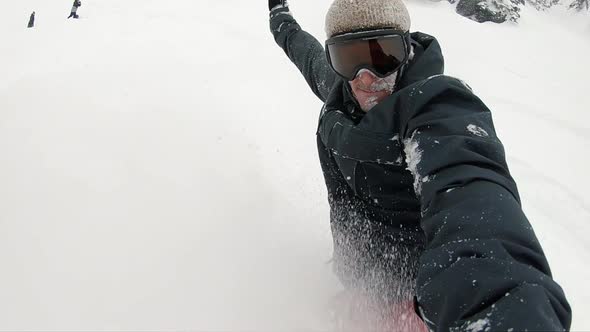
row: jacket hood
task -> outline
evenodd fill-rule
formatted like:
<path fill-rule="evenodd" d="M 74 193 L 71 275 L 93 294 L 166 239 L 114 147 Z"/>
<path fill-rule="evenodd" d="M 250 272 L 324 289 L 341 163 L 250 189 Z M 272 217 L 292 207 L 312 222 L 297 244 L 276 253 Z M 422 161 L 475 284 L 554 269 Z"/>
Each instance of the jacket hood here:
<path fill-rule="evenodd" d="M 415 32 L 411 34 L 411 42 L 414 49 L 414 57 L 406 67 L 398 86 L 397 90 L 432 76 L 444 74 L 444 58 L 438 41 L 432 36 L 419 32 Z"/>

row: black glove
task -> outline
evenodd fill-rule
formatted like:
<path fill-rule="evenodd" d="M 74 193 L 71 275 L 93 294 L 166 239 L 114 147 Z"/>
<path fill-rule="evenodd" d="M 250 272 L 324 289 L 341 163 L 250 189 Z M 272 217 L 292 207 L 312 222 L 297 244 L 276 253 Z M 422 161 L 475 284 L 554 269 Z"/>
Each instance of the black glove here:
<path fill-rule="evenodd" d="M 271 10 L 275 7 L 279 5 L 281 5 L 284 7 L 288 7 L 288 5 L 287 0 L 269 0 L 269 10 Z"/>

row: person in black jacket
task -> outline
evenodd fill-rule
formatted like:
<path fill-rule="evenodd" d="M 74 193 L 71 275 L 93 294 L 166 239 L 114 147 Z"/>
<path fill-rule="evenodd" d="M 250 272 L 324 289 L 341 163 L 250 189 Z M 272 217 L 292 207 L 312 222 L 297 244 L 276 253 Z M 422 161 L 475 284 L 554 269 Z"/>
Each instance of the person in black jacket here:
<path fill-rule="evenodd" d="M 79 0 L 75 0 L 73 3 L 73 4 L 70 15 L 69 14 L 68 19 L 71 18 L 78 19 L 79 17 L 79 15 L 77 13 L 78 8 L 81 6 L 81 1 Z"/>
<path fill-rule="evenodd" d="M 35 12 L 33 11 L 30 16 L 30 18 L 28 24 L 28 28 L 32 28 L 34 27 L 35 17 Z"/>
<path fill-rule="evenodd" d="M 324 102 L 317 131 L 318 154 L 327 187 L 334 249 L 334 270 L 349 294 L 366 299 L 356 309 L 370 311 L 378 307 L 377 326 L 389 331 L 424 330 L 423 326 L 407 323 L 407 307 L 410 302 L 430 331 L 453 331 L 561 331 L 570 329 L 571 309 L 560 286 L 553 280 L 545 255 L 522 209 L 517 188 L 506 163 L 503 146 L 496 134 L 490 111 L 464 81 L 443 74 L 444 62 L 439 44 L 434 37 L 418 32 L 410 33 L 410 17 L 402 0 L 335 0 L 327 13 L 325 27 L 328 38 L 323 46 L 296 22 L 285 0 L 269 0 L 270 28 L 275 40 L 301 72 L 314 94 Z"/>

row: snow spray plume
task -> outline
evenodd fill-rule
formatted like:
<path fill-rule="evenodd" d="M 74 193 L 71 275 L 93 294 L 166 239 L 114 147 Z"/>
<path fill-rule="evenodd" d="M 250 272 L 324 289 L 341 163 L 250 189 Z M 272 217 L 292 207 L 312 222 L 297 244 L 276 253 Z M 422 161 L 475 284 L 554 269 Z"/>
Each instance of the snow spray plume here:
<path fill-rule="evenodd" d="M 394 232 L 388 231 L 386 226 L 378 222 L 372 221 L 358 213 L 358 208 L 351 207 L 348 200 L 331 205 L 337 207 L 333 211 L 335 217 L 332 226 L 334 245 L 334 270 L 347 290 L 335 300 L 335 322 L 345 330 L 390 331 L 423 331 L 423 325 L 413 310 L 413 300 L 415 293 L 415 280 L 418 267 L 418 258 L 423 248 L 416 240 L 416 235 L 404 230 Z"/>

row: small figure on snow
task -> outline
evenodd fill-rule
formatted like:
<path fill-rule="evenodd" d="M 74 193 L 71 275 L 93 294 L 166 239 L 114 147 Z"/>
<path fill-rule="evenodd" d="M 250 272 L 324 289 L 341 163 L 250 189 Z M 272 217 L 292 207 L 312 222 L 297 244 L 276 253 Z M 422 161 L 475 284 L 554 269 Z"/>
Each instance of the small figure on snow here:
<path fill-rule="evenodd" d="M 72 7 L 70 15 L 69 14 L 68 19 L 71 18 L 78 19 L 79 17 L 79 15 L 77 13 L 78 8 L 82 5 L 80 0 L 75 0 Z"/>
<path fill-rule="evenodd" d="M 571 309 L 561 288 L 553 279 L 543 251 L 521 207 L 518 190 L 506 163 L 503 145 L 496 134 L 490 110 L 463 81 L 443 74 L 444 60 L 437 38 L 420 32 L 410 32 L 410 17 L 403 0 L 334 0 L 326 16 L 325 25 L 327 40 L 323 45 L 297 23 L 286 0 L 269 0 L 270 28 L 276 42 L 301 72 L 314 94 L 323 102 L 317 133 L 318 153 L 327 188 L 334 250 L 332 267 L 346 289 L 338 325 L 354 330 L 405 331 L 528 330 L 564 331 L 570 328 Z"/>
<path fill-rule="evenodd" d="M 34 27 L 35 19 L 35 11 L 33 11 L 30 16 L 30 18 L 28 24 L 28 28 L 32 28 Z"/>

